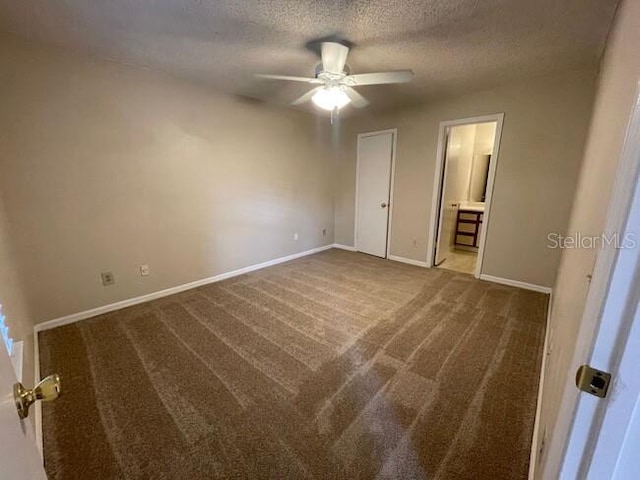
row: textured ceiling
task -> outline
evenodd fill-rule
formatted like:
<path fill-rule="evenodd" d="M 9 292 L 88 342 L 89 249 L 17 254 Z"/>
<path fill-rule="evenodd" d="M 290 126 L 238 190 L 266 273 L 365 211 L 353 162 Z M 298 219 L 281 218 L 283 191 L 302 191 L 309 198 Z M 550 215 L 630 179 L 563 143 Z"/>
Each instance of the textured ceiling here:
<path fill-rule="evenodd" d="M 233 1 L 211 0 L 0 0 L 0 30 L 32 40 L 47 43 L 129 64 L 139 65 L 208 84 L 225 92 L 286 104 L 308 89 L 307 85 L 253 79 L 252 73 L 312 75 L 318 58 L 306 43 L 319 38 L 336 36 L 354 43 L 347 61 L 353 73 L 411 68 L 417 76 L 411 84 L 360 87 L 359 91 L 372 101 L 370 108 L 386 108 L 424 102 L 436 97 L 482 89 L 496 84 L 598 61 L 608 33 L 618 0 L 324 0 L 239 0 Z"/>

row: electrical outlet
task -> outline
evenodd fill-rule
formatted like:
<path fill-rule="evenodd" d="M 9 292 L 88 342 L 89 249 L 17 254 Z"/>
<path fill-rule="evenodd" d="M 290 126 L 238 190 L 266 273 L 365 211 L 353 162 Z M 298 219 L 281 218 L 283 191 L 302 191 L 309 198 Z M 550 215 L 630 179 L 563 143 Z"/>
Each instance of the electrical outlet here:
<path fill-rule="evenodd" d="M 143 276 L 149 276 L 150 274 L 149 265 L 148 265 L 144 264 L 146 265 L 141 265 L 139 271 L 140 269 L 140 275 Z"/>
<path fill-rule="evenodd" d="M 112 285 L 115 283 L 115 279 L 113 273 L 111 272 L 102 272 L 101 275 L 102 282 L 103 286 L 107 286 Z"/>
<path fill-rule="evenodd" d="M 295 232 L 293 237 L 294 241 L 297 241 L 299 237 L 297 232 Z"/>

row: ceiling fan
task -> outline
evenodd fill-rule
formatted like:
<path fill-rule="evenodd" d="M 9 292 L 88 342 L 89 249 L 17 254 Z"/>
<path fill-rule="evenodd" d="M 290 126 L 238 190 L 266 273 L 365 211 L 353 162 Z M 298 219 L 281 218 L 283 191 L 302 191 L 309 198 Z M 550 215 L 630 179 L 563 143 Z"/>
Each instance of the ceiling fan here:
<path fill-rule="evenodd" d="M 364 108 L 370 103 L 352 87 L 383 84 L 404 83 L 411 81 L 414 76 L 413 71 L 409 70 L 359 74 L 351 75 L 346 61 L 350 48 L 338 42 L 321 42 L 321 62 L 316 68 L 315 77 L 306 77 L 282 75 L 256 74 L 259 78 L 300 82 L 319 85 L 292 102 L 292 106 L 311 101 L 318 107 L 336 114 L 339 109 L 351 103 L 356 108 Z"/>

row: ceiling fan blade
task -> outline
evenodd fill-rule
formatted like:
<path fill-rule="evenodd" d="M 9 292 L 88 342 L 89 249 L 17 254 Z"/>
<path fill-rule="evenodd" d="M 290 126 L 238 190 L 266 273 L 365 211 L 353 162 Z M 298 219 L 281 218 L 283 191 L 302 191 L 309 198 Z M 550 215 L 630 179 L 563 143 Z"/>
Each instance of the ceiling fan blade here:
<path fill-rule="evenodd" d="M 323 81 L 316 78 L 310 77 L 291 76 L 285 75 L 258 74 L 253 75 L 258 78 L 278 80 L 282 80 L 308 83 L 317 84 L 323 83 Z"/>
<path fill-rule="evenodd" d="M 292 102 L 291 105 L 297 105 L 310 101 L 315 93 L 325 87 L 315 87 L 301 96 L 297 99 Z"/>
<path fill-rule="evenodd" d="M 404 83 L 409 82 L 413 79 L 414 75 L 413 71 L 409 70 L 402 70 L 400 71 L 370 73 L 351 75 L 346 76 L 342 81 L 347 85 L 353 86 L 372 85 L 381 84 Z"/>
<path fill-rule="evenodd" d="M 350 87 L 346 86 L 347 87 L 343 87 L 344 91 L 350 100 L 353 106 L 357 108 L 361 108 L 365 107 L 369 105 L 369 101 L 354 89 Z"/>
<path fill-rule="evenodd" d="M 321 53 L 323 69 L 324 71 L 337 74 L 343 73 L 346 60 L 349 50 L 347 46 L 334 42 L 323 42 L 321 45 Z"/>

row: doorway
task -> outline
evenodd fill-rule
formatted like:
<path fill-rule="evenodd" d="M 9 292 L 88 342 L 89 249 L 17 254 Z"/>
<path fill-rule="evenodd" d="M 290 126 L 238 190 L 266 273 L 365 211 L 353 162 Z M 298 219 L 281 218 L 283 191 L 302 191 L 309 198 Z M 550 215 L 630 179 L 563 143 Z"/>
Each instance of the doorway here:
<path fill-rule="evenodd" d="M 436 267 L 480 276 L 488 222 L 503 119 L 503 114 L 442 122 L 440 126 L 433 199 L 427 265 Z"/>
<path fill-rule="evenodd" d="M 394 171 L 397 129 L 385 130 L 358 134 L 357 146 L 356 191 L 355 220 L 355 246 L 357 251 L 384 258 L 388 257 L 390 238 L 391 206 L 391 200 L 393 196 L 393 175 Z"/>

